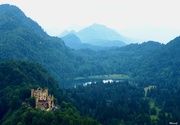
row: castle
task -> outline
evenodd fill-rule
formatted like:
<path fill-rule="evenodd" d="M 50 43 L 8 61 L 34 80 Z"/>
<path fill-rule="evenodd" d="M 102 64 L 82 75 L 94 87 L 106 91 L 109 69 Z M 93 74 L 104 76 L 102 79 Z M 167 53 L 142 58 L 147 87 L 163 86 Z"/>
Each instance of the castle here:
<path fill-rule="evenodd" d="M 54 104 L 54 96 L 50 95 L 48 95 L 48 89 L 37 88 L 37 90 L 31 89 L 31 97 L 35 97 L 36 108 L 39 108 L 43 110 L 48 110 L 46 111 L 51 110 L 55 107 Z"/>

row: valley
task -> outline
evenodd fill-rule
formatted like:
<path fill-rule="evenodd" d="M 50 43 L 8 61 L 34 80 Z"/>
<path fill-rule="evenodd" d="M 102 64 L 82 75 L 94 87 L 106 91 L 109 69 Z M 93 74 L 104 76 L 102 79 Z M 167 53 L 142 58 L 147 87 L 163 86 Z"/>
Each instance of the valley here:
<path fill-rule="evenodd" d="M 96 24 L 89 27 L 95 32 L 87 34 L 93 35 L 93 39 L 89 39 L 86 43 L 79 38 L 84 32 L 77 34 L 62 38 L 49 36 L 38 23 L 29 18 L 16 6 L 6 4 L 0 6 L 0 124 L 5 125 L 41 125 L 46 123 L 56 125 L 60 124 L 65 125 L 71 124 L 94 125 L 145 125 L 167 125 L 171 122 L 175 123 L 180 121 L 180 67 L 180 35 L 165 44 L 154 41 L 147 41 L 140 44 L 138 43 L 123 44 L 123 46 L 110 47 L 106 48 L 97 47 L 97 45 L 91 45 L 87 42 L 97 42 L 97 37 L 99 42 L 105 39 L 101 30 L 101 37 L 98 36 L 97 27 L 104 29 L 104 26 Z M 45 112 L 40 109 L 33 109 L 34 99 L 30 97 L 30 89 L 39 87 L 48 88 L 49 92 L 55 96 L 54 103 L 60 107 L 56 112 Z M 25 107 L 21 105 L 25 101 L 30 103 L 33 107 Z M 78 45 L 74 48 L 68 47 L 65 40 L 69 40 L 69 44 Z M 107 37 L 111 36 L 109 30 L 104 33 Z M 108 39 L 109 41 L 118 39 Z M 124 41 L 119 38 L 118 41 Z M 118 37 L 120 36 L 114 32 Z M 84 83 L 87 83 L 84 87 Z"/>

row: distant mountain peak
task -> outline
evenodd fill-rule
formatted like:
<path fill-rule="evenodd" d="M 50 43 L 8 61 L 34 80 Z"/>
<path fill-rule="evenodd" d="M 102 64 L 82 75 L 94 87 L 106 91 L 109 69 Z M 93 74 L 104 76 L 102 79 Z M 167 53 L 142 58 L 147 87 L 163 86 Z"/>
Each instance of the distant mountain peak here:
<path fill-rule="evenodd" d="M 63 37 L 69 34 L 76 34 L 76 31 L 74 30 L 67 30 L 63 31 L 59 36 L 58 34 L 59 37 Z"/>
<path fill-rule="evenodd" d="M 101 29 L 107 29 L 105 28 L 109 29 L 111 29 L 106 26 L 106 25 L 95 23 L 89 26 L 90 28 Z"/>
<path fill-rule="evenodd" d="M 104 26 L 106 25 L 95 23 L 90 26 Z"/>
<path fill-rule="evenodd" d="M 95 23 L 96 24 L 93 24 L 81 30 L 76 34 L 81 38 L 82 42 L 88 43 L 93 40 L 95 39 L 106 40 L 119 40 L 123 41 L 122 38 L 122 36 L 114 30 L 110 28 L 107 27 L 107 26 Z M 87 36 L 89 40 L 88 42 L 87 40 Z"/>
<path fill-rule="evenodd" d="M 94 24 L 91 25 L 81 30 L 92 29 L 97 32 L 108 33 L 106 32 L 110 33 L 110 31 L 115 33 L 119 35 L 120 35 L 118 32 L 113 29 L 106 26 L 106 25 L 94 23 Z"/>

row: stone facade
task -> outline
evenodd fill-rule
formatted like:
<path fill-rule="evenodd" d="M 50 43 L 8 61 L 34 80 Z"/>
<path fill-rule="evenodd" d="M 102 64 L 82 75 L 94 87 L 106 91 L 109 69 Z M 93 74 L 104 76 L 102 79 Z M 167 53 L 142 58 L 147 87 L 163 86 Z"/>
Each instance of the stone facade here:
<path fill-rule="evenodd" d="M 35 97 L 36 101 L 35 100 L 36 104 L 36 108 L 39 108 L 43 110 L 51 110 L 55 107 L 54 104 L 54 96 L 50 95 L 48 95 L 48 89 L 37 88 L 37 90 L 31 89 L 31 97 Z"/>

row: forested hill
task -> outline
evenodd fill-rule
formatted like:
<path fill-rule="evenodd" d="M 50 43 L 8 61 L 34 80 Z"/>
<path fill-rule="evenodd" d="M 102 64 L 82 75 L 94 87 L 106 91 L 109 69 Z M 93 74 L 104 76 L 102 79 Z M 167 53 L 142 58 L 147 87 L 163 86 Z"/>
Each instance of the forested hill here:
<path fill-rule="evenodd" d="M 79 112 L 70 104 L 62 100 L 62 90 L 58 88 L 58 83 L 54 79 L 47 71 L 37 64 L 25 61 L 6 61 L 0 63 L 0 124 L 3 125 L 39 125 L 46 124 L 51 125 L 49 124 L 57 125 L 62 124 L 60 125 L 77 124 L 84 124 L 99 125 L 99 123 L 88 117 L 84 117 L 80 116 Z M 35 89 L 38 87 L 47 88 L 49 89 L 49 93 L 54 95 L 55 99 L 55 105 L 60 107 L 56 110 L 54 112 L 50 111 L 44 111 L 40 109 L 35 109 L 35 99 L 31 97 L 31 88 Z M 27 105 L 22 105 L 22 102 L 26 102 Z"/>
<path fill-rule="evenodd" d="M 100 51 L 96 52 L 89 50 L 90 51 L 85 50 L 81 50 L 77 51 L 77 53 L 87 59 L 86 66 L 84 67 L 89 67 L 89 69 L 79 71 L 80 75 L 84 74 L 89 75 L 94 74 L 98 75 L 99 74 L 127 74 L 133 78 L 134 79 L 141 79 L 142 81 L 146 81 L 146 84 L 156 84 L 160 82 L 157 80 L 162 80 L 165 82 L 170 82 L 170 80 L 174 79 L 178 80 L 178 77 L 174 77 L 179 74 L 179 69 L 178 65 L 180 64 L 180 58 L 179 51 L 180 47 L 179 45 L 180 41 L 180 37 L 175 38 L 175 39 L 164 45 L 157 42 L 150 41 L 142 43 L 143 44 L 131 44 L 124 47 L 119 48 L 110 50 L 108 51 Z M 88 65 L 92 63 L 94 64 L 94 66 L 90 65 Z M 171 76 L 171 79 L 167 79 L 170 78 Z"/>
<path fill-rule="evenodd" d="M 61 83 L 67 79 L 70 79 L 71 75 L 72 77 L 74 72 L 73 72 L 75 64 L 74 60 L 74 56 L 72 52 L 65 46 L 63 41 L 59 38 L 55 37 L 52 37 L 46 34 L 43 30 L 36 22 L 25 16 L 23 12 L 18 8 L 15 6 L 6 4 L 0 6 L 0 60 L 8 60 L 12 59 L 21 60 L 28 60 L 30 61 L 39 63 L 46 67 L 58 80 Z"/>
<path fill-rule="evenodd" d="M 58 88 L 58 83 L 51 77 L 49 73 L 37 64 L 27 62 L 15 61 L 6 61 L 0 63 L 0 124 L 9 119 L 12 114 L 13 113 L 21 107 L 22 103 L 30 99 L 31 93 L 31 88 L 44 87 L 42 88 L 48 87 L 51 94 L 55 95 L 56 98 L 59 99 Z"/>
<path fill-rule="evenodd" d="M 102 72 L 121 73 L 128 74 L 132 79 L 127 83 L 112 83 L 107 84 L 101 83 L 91 84 L 84 87 L 82 86 L 78 86 L 75 88 L 68 89 L 69 100 L 83 113 L 92 117 L 97 120 L 106 125 L 113 124 L 125 124 L 134 125 L 136 124 L 141 125 L 145 124 L 150 125 L 168 125 L 170 122 L 175 124 L 180 121 L 180 78 L 179 80 L 180 72 L 180 54 L 179 56 L 180 48 L 180 37 L 178 37 L 166 44 L 166 45 L 151 41 L 140 44 L 132 44 L 125 47 L 120 48 L 109 51 L 102 51 L 97 53 L 93 51 L 86 51 L 82 50 L 77 52 L 82 53 L 87 59 L 92 60 L 97 60 L 93 62 L 98 67 L 94 70 L 101 69 Z M 88 73 L 86 69 L 86 73 Z"/>
<path fill-rule="evenodd" d="M 81 68 L 78 72 L 80 76 L 84 74 L 84 75 L 88 76 L 92 74 L 94 75 L 105 74 L 125 74 L 132 75 L 133 77 L 139 74 L 138 72 L 142 70 L 146 70 L 143 67 L 149 64 L 150 59 L 154 61 L 154 55 L 158 54 L 161 50 L 162 51 L 164 45 L 157 42 L 150 41 L 142 44 L 131 44 L 124 47 L 119 48 L 115 49 L 100 51 L 96 52 L 91 50 L 80 50 L 75 52 L 79 55 L 81 55 L 82 58 L 86 59 Z"/>
<path fill-rule="evenodd" d="M 11 31 L 22 30 L 26 28 L 28 30 L 35 34 L 37 34 L 42 37 L 48 37 L 48 36 L 36 22 L 27 17 L 26 16 L 18 7 L 9 5 L 7 4 L 5 4 L 0 6 L 0 13 L 1 29 L 0 27 L 1 32 L 5 32 L 7 33 Z"/>

